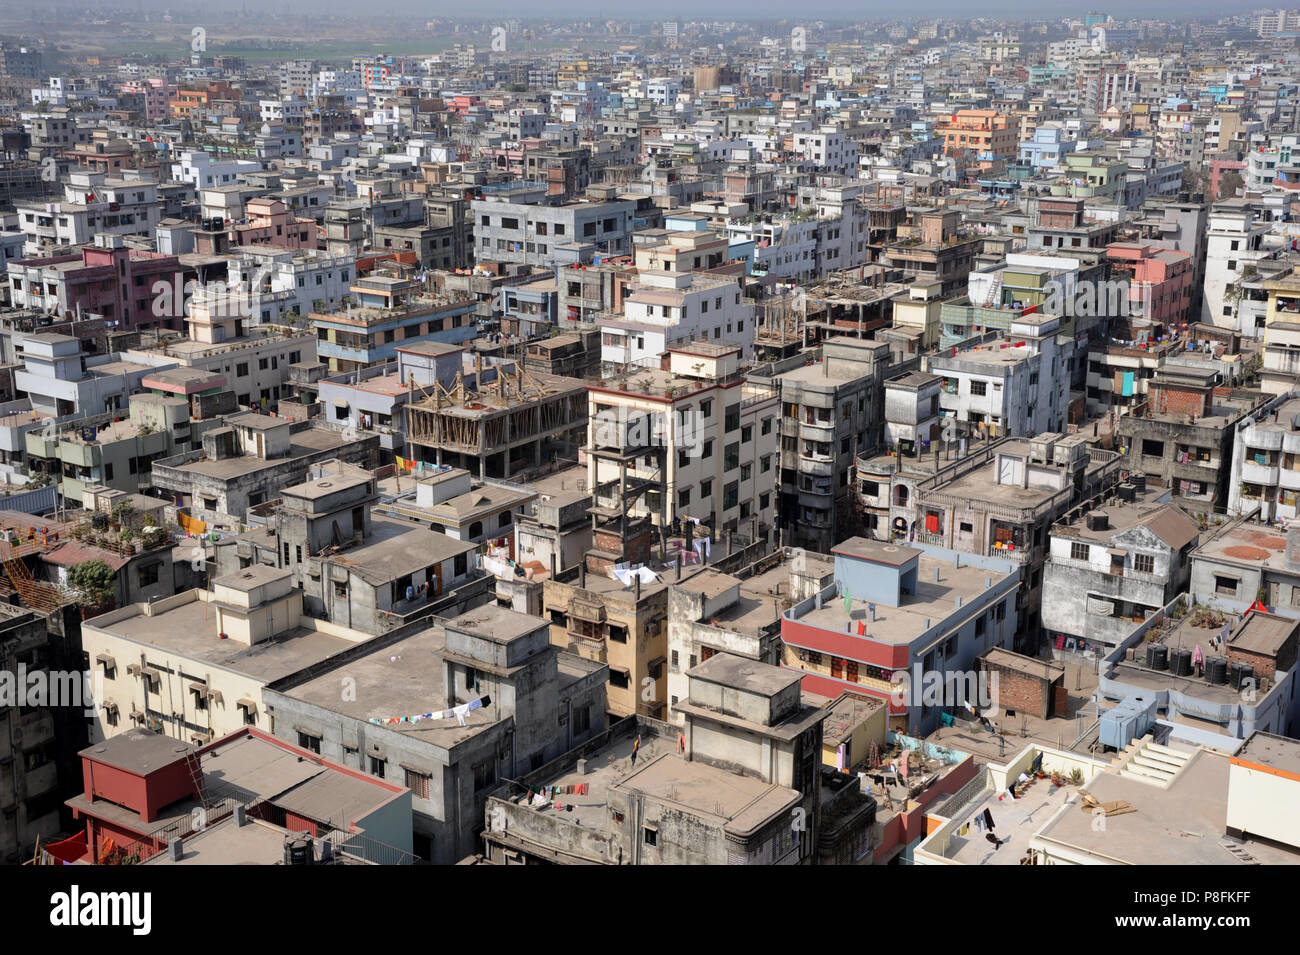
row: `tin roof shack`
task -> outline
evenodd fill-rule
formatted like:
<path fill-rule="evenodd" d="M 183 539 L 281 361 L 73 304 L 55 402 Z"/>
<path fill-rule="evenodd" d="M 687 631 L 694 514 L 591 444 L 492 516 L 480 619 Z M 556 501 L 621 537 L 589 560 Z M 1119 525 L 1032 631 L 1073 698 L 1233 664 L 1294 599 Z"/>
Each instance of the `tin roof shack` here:
<path fill-rule="evenodd" d="M 218 573 L 227 573 L 238 567 L 267 565 L 286 569 L 302 590 L 305 612 L 344 627 L 374 634 L 387 632 L 420 618 L 464 608 L 488 594 L 490 581 L 474 564 L 475 545 L 400 519 L 374 516 L 370 507 L 376 499 L 374 479 L 368 475 L 327 474 L 285 489 L 271 527 L 223 537 L 215 546 Z"/>
<path fill-rule="evenodd" d="M 286 740 L 304 739 L 321 755 L 380 778 L 404 782 L 413 795 L 415 853 L 437 864 L 451 864 L 476 851 L 487 797 L 501 779 L 517 779 L 604 730 L 606 668 L 556 649 L 548 643 L 546 620 L 489 605 L 443 621 L 440 626 L 386 637 L 277 684 L 266 692 L 276 717 L 275 734 Z M 445 708 L 458 708 L 477 700 L 477 708 L 443 718 Z M 340 681 L 355 681 L 356 694 L 339 694 Z M 439 717 L 391 723 L 394 718 L 431 714 Z"/>
<path fill-rule="evenodd" d="M 1116 498 L 1099 507 L 1079 506 L 1052 527 L 1048 559 L 1043 572 L 1043 625 L 1055 656 L 1074 654 L 1103 656 L 1125 640 L 1136 627 L 1184 592 L 1190 579 L 1191 555 L 1199 540 L 1199 525 L 1181 509 L 1167 502 L 1168 492 L 1121 485 Z"/>
<path fill-rule="evenodd" d="M 220 521 L 245 520 L 249 509 L 275 498 L 284 486 L 304 481 L 311 466 L 332 458 L 370 468 L 378 455 L 379 437 L 373 433 L 348 436 L 344 432 L 250 412 L 227 419 L 228 427 L 213 429 L 203 435 L 203 450 L 187 452 L 153 462 L 152 484 L 191 506 L 192 516 Z"/>
<path fill-rule="evenodd" d="M 525 368 L 556 375 L 582 379 L 599 379 L 601 356 L 601 330 L 597 327 L 575 329 L 541 341 L 531 342 L 526 345 L 524 362 Z"/>
<path fill-rule="evenodd" d="M 574 864 L 784 864 L 810 862 L 818 846 L 821 778 L 817 762 L 825 711 L 801 703 L 797 680 L 775 668 L 722 653 L 691 671 L 691 709 L 683 732 L 646 717 L 629 717 L 598 738 L 494 794 L 487 808 L 486 853 L 495 862 L 547 861 Z M 557 795 L 543 802 L 529 794 L 547 786 L 582 787 L 581 791 Z"/>
<path fill-rule="evenodd" d="M 990 557 L 1026 566 L 1022 580 L 1024 594 L 1018 607 L 1022 624 L 1014 650 L 1035 653 L 1039 642 L 1042 570 L 1052 523 L 1078 504 L 1101 495 L 1118 482 L 1121 461 L 1117 453 L 1088 447 L 1084 435 L 1043 434 L 1031 439 L 1009 438 L 983 446 L 927 475 L 919 469 L 894 472 L 891 478 L 890 523 L 894 537 L 975 557 Z"/>
<path fill-rule="evenodd" d="M 85 791 L 66 801 L 75 818 L 86 821 L 81 843 L 86 852 L 79 861 L 95 864 L 127 864 L 131 861 L 171 864 L 280 864 L 289 833 L 308 834 L 318 860 L 398 864 L 411 862 L 411 796 L 407 790 L 324 761 L 308 749 L 287 744 L 255 729 L 246 727 L 200 748 L 137 728 L 81 751 Z"/>
<path fill-rule="evenodd" d="M 1154 700 L 1156 719 L 1171 726 L 1174 737 L 1233 750 L 1233 741 L 1246 738 L 1256 730 L 1287 733 L 1297 716 L 1294 688 L 1296 651 L 1300 622 L 1255 610 L 1238 619 L 1221 611 L 1194 606 L 1160 619 L 1144 635 L 1136 636 L 1105 659 L 1099 681 L 1099 702 L 1133 699 Z M 1194 664 L 1198 646 L 1204 663 Z M 1210 641 L 1224 639 L 1218 646 Z M 1253 670 L 1257 663 L 1264 672 Z"/>
<path fill-rule="evenodd" d="M 796 600 L 802 580 L 812 580 L 811 592 L 823 589 L 833 581 L 833 563 L 830 558 L 803 554 L 788 561 L 775 556 L 776 565 L 744 579 L 706 567 L 670 585 L 668 600 L 668 698 L 671 706 L 688 695 L 688 671 L 720 651 L 772 665 L 781 663 L 780 614 Z M 670 709 L 668 719 L 679 724 L 683 715 Z"/>
<path fill-rule="evenodd" d="M 1231 468 L 1227 466 L 1234 435 L 1240 422 L 1259 408 L 1268 397 L 1260 392 L 1238 390 L 1222 395 L 1213 386 L 1213 371 L 1166 363 L 1148 384 L 1148 401 L 1119 419 L 1116 429 L 1116 442 L 1127 450 L 1127 466 L 1133 471 L 1145 475 L 1149 486 L 1171 489 L 1174 501 L 1192 514 L 1208 513 L 1227 504 Z"/>

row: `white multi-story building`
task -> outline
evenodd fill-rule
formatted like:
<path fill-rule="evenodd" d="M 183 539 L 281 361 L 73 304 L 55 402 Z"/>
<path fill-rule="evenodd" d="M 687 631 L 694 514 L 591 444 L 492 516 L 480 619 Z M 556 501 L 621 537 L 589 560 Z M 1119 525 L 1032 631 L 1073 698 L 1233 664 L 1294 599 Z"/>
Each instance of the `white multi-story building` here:
<path fill-rule="evenodd" d="M 941 416 L 967 423 L 964 432 L 972 425 L 982 428 L 989 437 L 1025 436 L 1064 431 L 1066 423 L 1069 381 L 1057 343 L 1060 317 L 1031 314 L 1012 320 L 1006 340 L 994 342 L 951 355 L 935 356 L 930 363 L 930 372 L 944 378 L 939 392 Z"/>
<path fill-rule="evenodd" d="M 72 172 L 64 188 L 64 200 L 59 202 L 42 202 L 22 201 L 15 203 L 20 228 L 25 236 L 24 253 L 37 256 L 53 247 L 83 245 L 92 241 L 97 234 L 151 236 L 162 216 L 157 184 L 149 181 L 114 178 L 98 172 Z"/>
<path fill-rule="evenodd" d="M 218 160 L 205 151 L 186 151 L 181 154 L 179 162 L 172 164 L 172 180 L 180 182 L 190 182 L 197 189 L 236 184 L 243 175 L 260 171 L 262 166 L 257 161 L 234 159 Z"/>
<path fill-rule="evenodd" d="M 1262 248 L 1264 235 L 1268 232 L 1268 224 L 1255 222 L 1251 209 L 1239 202 L 1223 202 L 1210 210 L 1207 236 L 1202 321 L 1221 327 L 1238 328 L 1236 298 L 1228 292 L 1242 277 L 1246 266 L 1268 255 L 1268 251 Z"/>
<path fill-rule="evenodd" d="M 676 343 L 701 339 L 734 342 L 746 362 L 752 355 L 754 305 L 743 294 L 735 279 L 688 272 L 643 270 L 625 298 L 623 316 L 598 319 L 602 329 L 602 360 L 610 363 L 640 365 L 657 364 L 661 355 Z"/>
<path fill-rule="evenodd" d="M 343 301 L 355 276 L 355 258 L 352 254 L 305 249 L 294 250 L 271 246 L 263 247 L 244 246 L 234 250 L 236 256 L 230 261 L 227 287 L 234 297 L 244 296 L 252 306 L 248 316 L 250 325 L 266 322 L 279 322 L 292 312 L 304 323 L 312 311 L 330 310 Z M 246 290 L 260 279 L 261 292 L 255 296 Z"/>
<path fill-rule="evenodd" d="M 807 160 L 815 164 L 819 171 L 845 176 L 856 176 L 858 163 L 858 145 L 843 129 L 825 124 L 816 131 L 800 132 L 793 134 L 793 149 Z"/>

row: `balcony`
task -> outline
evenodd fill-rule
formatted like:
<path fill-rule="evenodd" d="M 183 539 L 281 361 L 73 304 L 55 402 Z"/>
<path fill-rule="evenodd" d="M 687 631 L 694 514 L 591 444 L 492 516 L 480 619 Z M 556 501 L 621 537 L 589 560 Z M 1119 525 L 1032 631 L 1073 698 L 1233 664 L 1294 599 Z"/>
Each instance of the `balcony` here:
<path fill-rule="evenodd" d="M 829 478 L 833 476 L 834 470 L 834 463 L 831 459 L 801 455 L 798 462 L 798 473 L 819 477 Z"/>
<path fill-rule="evenodd" d="M 1276 486 L 1279 482 L 1279 468 L 1275 465 L 1261 465 L 1250 459 L 1245 459 L 1242 464 L 1241 477 L 1243 482 L 1263 485 L 1269 487 Z"/>

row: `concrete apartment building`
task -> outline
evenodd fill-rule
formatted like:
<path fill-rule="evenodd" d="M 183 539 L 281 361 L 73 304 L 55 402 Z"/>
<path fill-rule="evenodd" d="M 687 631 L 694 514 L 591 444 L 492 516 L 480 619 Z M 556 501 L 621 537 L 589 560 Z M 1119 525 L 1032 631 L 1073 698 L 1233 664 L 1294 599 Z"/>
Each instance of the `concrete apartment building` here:
<path fill-rule="evenodd" d="M 977 429 L 991 437 L 1028 435 L 1065 430 L 1070 385 L 1066 357 L 1058 346 L 1061 320 L 1056 316 L 1028 314 L 1010 322 L 1007 339 L 973 347 L 953 354 L 931 357 L 929 372 L 942 377 L 939 396 L 941 420 L 952 418 L 964 424 L 963 433 Z"/>
<path fill-rule="evenodd" d="M 1134 412 L 1120 417 L 1115 428 L 1118 445 L 1126 450 L 1129 471 L 1144 475 L 1148 486 L 1171 489 L 1174 501 L 1193 515 L 1209 512 L 1228 505 L 1231 467 L 1224 467 L 1233 454 L 1234 438 L 1241 420 L 1256 413 L 1267 397 L 1259 392 L 1236 390 L 1222 397 L 1214 385 L 1214 370 L 1166 363 L 1149 382 L 1147 403 Z"/>
<path fill-rule="evenodd" d="M 1263 246 L 1263 238 L 1269 231 L 1269 223 L 1256 220 L 1252 204 L 1246 200 L 1231 200 L 1216 203 L 1209 209 L 1201 321 L 1221 327 L 1238 329 L 1237 304 L 1229 290 L 1244 278 L 1255 261 L 1267 257 L 1270 251 Z"/>
<path fill-rule="evenodd" d="M 740 371 L 740 347 L 732 342 L 693 343 L 667 350 L 667 369 L 648 368 L 588 386 L 589 413 L 587 453 L 589 487 L 592 493 L 594 544 L 602 561 L 645 561 L 652 539 L 667 534 L 684 520 L 703 523 L 717 539 L 730 530 L 750 540 L 763 539 L 776 527 L 779 409 L 777 391 L 767 383 L 750 383 Z"/>
<path fill-rule="evenodd" d="M 1257 520 L 1289 522 L 1297 517 L 1297 495 L 1300 491 L 1300 430 L 1296 427 L 1300 416 L 1300 400 L 1275 400 L 1263 409 L 1267 413 L 1242 421 L 1235 431 L 1229 456 L 1220 462 L 1229 472 L 1227 510 L 1230 515 L 1239 516 L 1258 511 Z"/>
<path fill-rule="evenodd" d="M 281 679 L 266 691 L 268 707 L 275 717 L 275 736 L 308 747 L 326 758 L 378 778 L 402 782 L 411 791 L 414 816 L 414 852 L 436 864 L 452 864 L 477 851 L 487 798 L 505 780 L 517 780 L 605 730 L 605 668 L 555 649 L 548 640 L 546 620 L 487 605 L 440 621 L 438 626 L 384 638 L 335 657 L 328 665 Z M 352 681 L 358 692 L 340 696 L 341 680 Z M 395 718 L 428 715 L 441 718 L 391 723 Z"/>
<path fill-rule="evenodd" d="M 490 195 L 486 199 L 472 201 L 471 207 L 474 224 L 475 259 L 480 262 L 491 261 L 549 267 L 554 264 L 559 246 L 585 245 L 607 255 L 630 254 L 635 202 L 622 200 L 576 201 L 551 205 L 512 201 Z"/>
<path fill-rule="evenodd" d="M 581 564 L 592 544 L 592 524 L 588 510 L 592 499 L 588 489 L 586 468 L 576 465 L 533 480 L 528 485 L 537 496 L 518 508 L 514 516 L 514 560 L 520 564 L 537 562 L 555 577 Z"/>
<path fill-rule="evenodd" d="M 121 236 L 101 233 L 95 236 L 95 246 L 81 248 L 76 254 L 23 259 L 8 262 L 8 281 L 11 303 L 17 307 L 31 308 L 69 320 L 100 316 L 118 329 L 179 327 L 179 321 L 168 314 L 160 316 L 154 306 L 158 296 L 154 286 L 161 281 L 169 287 L 180 279 L 182 268 L 177 257 L 126 248 Z"/>
<path fill-rule="evenodd" d="M 248 567 L 269 567 L 289 571 L 294 586 L 302 591 L 304 613 L 346 628 L 374 634 L 389 632 L 415 620 L 459 607 L 486 594 L 488 582 L 475 565 L 476 545 L 409 522 L 371 514 L 377 498 L 374 479 L 368 472 L 331 463 L 312 469 L 308 480 L 282 488 L 277 506 L 267 515 L 268 527 L 236 535 L 224 535 L 215 548 L 216 573 L 223 576 Z"/>
<path fill-rule="evenodd" d="M 80 505 L 85 488 L 91 484 L 133 493 L 150 488 L 151 461 L 201 446 L 202 431 L 220 424 L 219 420 L 190 422 L 190 403 L 180 398 L 153 394 L 137 394 L 130 399 L 129 418 L 119 421 L 108 420 L 66 427 L 47 436 L 43 431 L 30 431 L 25 437 L 29 471 L 49 473 L 57 484 L 61 495 L 66 502 Z"/>
<path fill-rule="evenodd" d="M 752 355 L 754 328 L 754 303 L 744 296 L 735 279 L 688 272 L 667 272 L 642 270 L 625 294 L 622 315 L 595 318 L 602 335 L 601 360 L 609 364 L 631 366 L 652 364 L 666 351 L 675 346 L 689 348 L 688 342 L 708 340 L 713 343 L 725 341 L 739 346 L 742 362 L 748 362 Z"/>
<path fill-rule="evenodd" d="M 202 449 L 184 452 L 153 462 L 152 485 L 191 508 L 191 514 L 202 519 L 244 519 L 250 509 L 274 499 L 285 486 L 304 481 L 311 466 L 336 457 L 349 464 L 371 465 L 378 453 L 378 434 L 349 436 L 338 430 L 248 412 L 228 418 L 224 427 L 212 429 L 203 435 Z"/>
<path fill-rule="evenodd" d="M 191 590 L 167 598 L 122 607 L 83 623 L 82 646 L 104 687 L 91 730 L 92 741 L 105 740 L 141 725 L 182 742 L 203 743 L 246 726 L 273 727 L 261 690 L 269 682 L 321 662 L 366 639 L 368 635 L 311 618 L 303 612 L 303 593 L 294 588 L 289 571 L 256 565 L 213 579 L 210 590 Z"/>
<path fill-rule="evenodd" d="M 1043 434 L 1032 439 L 1006 438 L 973 450 L 960 459 L 927 472 L 903 463 L 890 477 L 889 527 L 895 541 L 912 541 L 979 558 L 990 557 L 1023 565 L 1022 593 L 1017 605 L 1020 626 L 1014 650 L 1030 654 L 1038 649 L 1043 562 L 1049 549 L 1051 525 L 1079 504 L 1099 496 L 1118 483 L 1121 458 L 1116 452 L 1088 448 L 1082 435 Z"/>
<path fill-rule="evenodd" d="M 542 581 L 542 608 L 550 623 L 551 644 L 608 668 L 607 706 L 613 718 L 638 714 L 662 720 L 666 715 L 667 685 L 667 605 L 671 576 L 665 572 L 646 585 L 638 579 L 632 588 L 608 575 L 589 571 L 583 563 L 577 571 Z"/>
<path fill-rule="evenodd" d="M 169 368 L 178 364 L 173 361 L 154 364 L 137 363 L 117 354 L 88 356 L 80 339 L 71 336 L 52 333 L 25 334 L 15 341 L 24 367 L 13 372 L 14 388 L 27 395 L 35 412 L 58 419 L 74 415 L 84 415 L 124 409 L 128 404 L 131 395 L 143 390 L 143 379 L 160 367 Z"/>
<path fill-rule="evenodd" d="M 781 414 L 777 425 L 780 433 L 779 518 L 783 543 L 826 554 L 854 521 L 853 472 L 857 455 L 877 450 L 881 442 L 884 413 L 884 379 L 890 374 L 892 359 L 888 344 L 837 335 L 822 342 L 820 362 L 777 372 L 783 363 L 761 367 L 751 378 L 756 382 L 768 382 L 779 391 Z"/>
<path fill-rule="evenodd" d="M 33 256 L 42 254 L 50 249 L 88 244 L 99 234 L 122 236 L 150 236 L 163 217 L 157 184 L 151 181 L 110 177 L 102 172 L 72 172 L 64 186 L 64 199 L 53 203 L 22 201 L 14 203 L 18 214 L 18 227 L 26 237 L 24 252 Z"/>
<path fill-rule="evenodd" d="M 821 829 L 822 783 L 819 762 L 823 723 L 830 713 L 801 702 L 798 675 L 722 652 L 691 670 L 688 697 L 679 702 L 685 723 L 681 731 L 645 717 L 629 718 L 548 766 L 493 794 L 486 807 L 484 840 L 488 859 L 501 865 L 538 863 L 623 865 L 690 864 L 737 865 L 810 864 L 816 857 Z M 582 785 L 577 797 L 559 796 L 555 802 L 574 806 L 572 814 L 549 807 L 535 808 L 526 788 Z M 630 758 L 634 739 L 640 739 L 636 757 Z M 791 817 L 803 820 L 803 826 L 791 826 Z"/>
<path fill-rule="evenodd" d="M 459 344 L 473 339 L 478 333 L 473 320 L 474 302 L 460 297 L 425 296 L 417 293 L 415 283 L 379 276 L 357 279 L 348 291 L 361 302 L 359 307 L 348 306 L 327 312 L 314 312 L 308 317 L 317 337 L 317 357 L 335 372 L 351 372 L 396 357 L 399 344 L 409 346 L 424 342 Z"/>
<path fill-rule="evenodd" d="M 834 699 L 847 690 L 888 699 L 888 728 L 911 735 L 924 735 L 938 728 L 940 709 L 958 709 L 965 701 L 980 705 L 970 694 L 963 700 L 926 701 L 917 673 L 971 673 L 976 658 L 992 647 L 1009 647 L 1021 623 L 1016 594 L 1023 569 L 1014 562 L 996 558 L 948 557 L 941 552 L 853 537 L 834 547 L 835 579 L 829 586 L 782 612 L 783 667 L 800 675 L 805 690 Z M 900 695 L 900 674 L 905 674 L 911 688 Z"/>
<path fill-rule="evenodd" d="M 1191 555 L 1199 540 L 1199 525 L 1178 507 L 1161 501 L 1168 496 L 1121 485 L 1116 498 L 1101 506 L 1077 509 L 1052 527 L 1049 551 L 1043 573 L 1042 621 L 1048 643 L 1068 660 L 1070 655 L 1104 657 L 1150 617 L 1158 613 L 1186 589 L 1190 577 Z"/>
<path fill-rule="evenodd" d="M 31 858 L 33 848 L 39 840 L 47 841 L 60 830 L 56 732 L 54 714 L 48 705 L 19 706 L 16 697 L 0 702 L 0 861 L 10 866 Z M 30 674 L 46 670 L 51 664 L 47 654 L 47 629 L 43 618 L 35 612 L 6 604 L 0 611 L 0 671 L 9 681 L 19 681 L 20 665 Z"/>
<path fill-rule="evenodd" d="M 787 559 L 781 551 L 748 569 L 754 571 L 742 578 L 707 567 L 681 581 L 673 581 L 668 594 L 668 720 L 680 725 L 684 716 L 673 708 L 689 695 L 688 671 L 721 652 L 770 665 L 779 665 L 782 660 L 780 609 L 785 600 L 797 601 L 821 592 L 833 582 L 833 560 L 801 551 Z"/>

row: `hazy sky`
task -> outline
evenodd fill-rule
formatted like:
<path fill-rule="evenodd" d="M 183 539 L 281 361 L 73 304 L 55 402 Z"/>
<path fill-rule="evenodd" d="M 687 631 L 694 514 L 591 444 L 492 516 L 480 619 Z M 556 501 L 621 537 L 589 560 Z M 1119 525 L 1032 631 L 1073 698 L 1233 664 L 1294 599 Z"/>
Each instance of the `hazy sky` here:
<path fill-rule="evenodd" d="M 1090 0 L 912 0 L 904 3 L 875 0 L 802 0 L 798 4 L 785 0 L 671 0 L 642 4 L 604 0 L 481 0 L 472 4 L 450 0 L 367 0 L 363 7 L 367 14 L 398 13 L 410 15 L 479 17 L 516 16 L 525 18 L 576 15 L 595 18 L 661 19 L 666 18 L 827 18 L 860 20 L 892 17 L 977 16 L 1076 17 L 1091 9 L 1109 13 L 1117 19 L 1136 16 L 1223 16 L 1249 12 L 1269 5 L 1256 0 L 1129 0 L 1119 3 Z M 178 0 L 81 0 L 75 6 L 168 9 L 180 11 L 237 9 L 242 6 L 298 15 L 318 11 L 356 15 L 360 9 L 354 0 L 247 0 L 217 0 L 202 5 Z M 0 0 L 21 11 L 24 0 Z"/>

